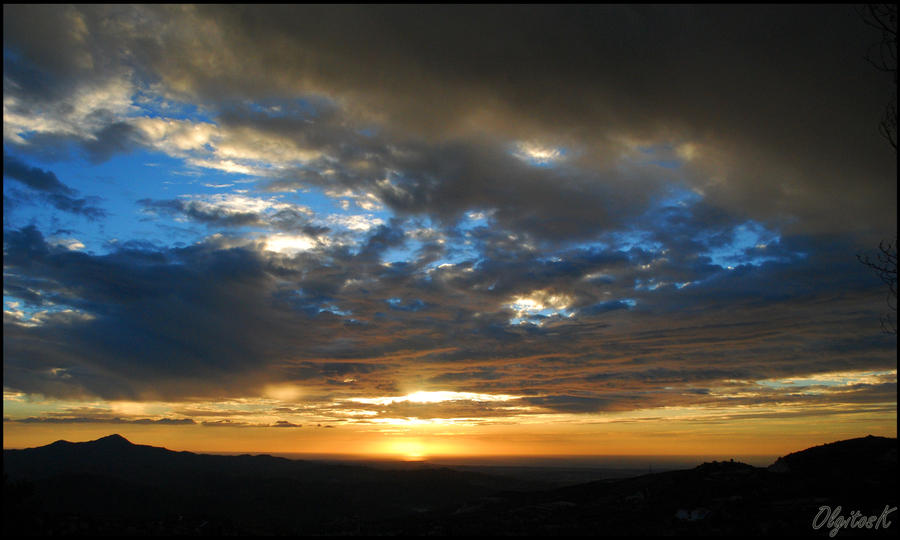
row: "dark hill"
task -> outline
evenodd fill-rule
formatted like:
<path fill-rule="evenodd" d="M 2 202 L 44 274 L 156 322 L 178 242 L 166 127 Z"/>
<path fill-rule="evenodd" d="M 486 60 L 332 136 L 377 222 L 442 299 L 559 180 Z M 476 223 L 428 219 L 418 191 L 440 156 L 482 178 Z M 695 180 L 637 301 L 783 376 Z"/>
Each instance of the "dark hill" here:
<path fill-rule="evenodd" d="M 832 476 L 859 475 L 872 476 L 880 474 L 890 467 L 896 468 L 897 458 L 897 439 L 870 436 L 830 443 L 789 454 L 778 459 L 769 469 L 778 472 L 791 472 L 807 476 Z"/>
<path fill-rule="evenodd" d="M 374 534 L 531 535 L 757 535 L 828 536 L 828 526 L 813 530 L 812 523 L 821 506 L 842 507 L 841 515 L 848 517 L 856 510 L 865 515 L 880 515 L 886 507 L 897 508 L 896 451 L 897 439 L 868 437 L 833 443 L 784 456 L 776 462 L 788 466 L 761 468 L 733 461 L 705 463 L 693 469 L 650 474 L 623 480 L 595 482 L 551 490 L 526 493 L 507 493 L 472 503 L 451 515 L 430 514 L 412 521 L 392 520 L 368 531 Z M 895 535 L 900 525 L 900 517 L 895 510 L 888 518 L 893 526 L 886 528 L 853 530 L 841 529 L 838 535 Z"/>
<path fill-rule="evenodd" d="M 828 535 L 826 529 L 814 530 L 810 524 L 821 506 L 842 507 L 844 517 L 857 510 L 866 515 L 880 514 L 886 506 L 897 507 L 896 439 L 869 437 L 833 443 L 783 456 L 767 469 L 732 461 L 705 463 L 692 469 L 581 484 L 555 489 L 541 489 L 507 478 L 440 468 L 392 470 L 261 456 L 212 456 L 133 444 L 116 435 L 85 443 L 58 442 L 40 448 L 4 451 L 4 532 L 39 534 L 330 534 L 647 535 Z M 896 533 L 900 522 L 887 529 L 840 530 L 839 535 Z"/>
<path fill-rule="evenodd" d="M 220 456 L 171 451 L 165 448 L 133 444 L 117 434 L 81 444 L 61 441 L 42 447 L 23 450 L 4 450 L 4 530 L 15 533 L 14 526 L 51 533 L 65 532 L 55 528 L 73 516 L 88 531 L 94 530 L 98 523 L 123 522 L 143 529 L 150 522 L 172 527 L 179 523 L 214 523 L 224 531 L 267 534 L 282 533 L 324 533 L 343 530 L 357 522 L 418 513 L 458 505 L 467 500 L 505 489 L 521 489 L 535 486 L 512 479 L 440 468 L 398 471 L 359 466 L 292 460 L 264 455 Z"/>

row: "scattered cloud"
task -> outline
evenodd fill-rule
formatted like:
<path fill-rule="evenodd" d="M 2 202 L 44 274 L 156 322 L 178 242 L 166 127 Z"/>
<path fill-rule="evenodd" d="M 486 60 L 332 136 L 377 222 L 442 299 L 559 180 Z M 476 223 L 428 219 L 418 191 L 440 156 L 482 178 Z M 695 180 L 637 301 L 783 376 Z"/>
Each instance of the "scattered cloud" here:
<path fill-rule="evenodd" d="M 685 411 L 685 421 L 886 410 L 896 393 L 896 340 L 878 333 L 883 286 L 854 256 L 896 230 L 896 159 L 876 130 L 891 87 L 863 59 L 870 43 L 879 40 L 847 6 L 748 6 L 737 11 L 705 6 L 435 6 L 416 11 L 400 6 L 58 6 L 4 5 L 4 214 L 4 389 L 17 406 L 29 399 L 171 403 L 159 414 L 21 409 L 10 423 L 178 423 L 217 427 L 294 427 L 348 423 L 495 422 L 562 416 L 597 421 L 663 417 L 667 407 Z"/>

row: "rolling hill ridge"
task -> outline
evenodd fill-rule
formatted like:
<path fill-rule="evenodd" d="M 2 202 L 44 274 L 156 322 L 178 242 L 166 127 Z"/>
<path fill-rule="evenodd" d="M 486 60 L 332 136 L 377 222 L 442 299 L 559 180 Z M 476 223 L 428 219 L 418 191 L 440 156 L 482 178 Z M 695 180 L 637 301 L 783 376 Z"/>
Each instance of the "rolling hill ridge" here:
<path fill-rule="evenodd" d="M 710 462 L 691 469 L 648 474 L 626 479 L 594 481 L 550 490 L 545 484 L 442 467 L 400 470 L 286 459 L 264 455 L 220 456 L 171 451 L 165 448 L 133 444 L 117 434 L 93 441 L 76 443 L 64 441 L 25 450 L 4 450 L 4 532 L 23 534 L 102 534 L 116 532 L 136 534 L 396 534 L 408 535 L 541 534 L 827 534 L 826 528 L 812 529 L 813 518 L 822 506 L 841 506 L 846 517 L 854 510 L 869 516 L 897 506 L 897 439 L 871 436 L 832 443 L 783 456 L 766 469 L 737 462 Z M 896 532 L 900 523 L 875 530 L 842 530 L 840 534 Z"/>

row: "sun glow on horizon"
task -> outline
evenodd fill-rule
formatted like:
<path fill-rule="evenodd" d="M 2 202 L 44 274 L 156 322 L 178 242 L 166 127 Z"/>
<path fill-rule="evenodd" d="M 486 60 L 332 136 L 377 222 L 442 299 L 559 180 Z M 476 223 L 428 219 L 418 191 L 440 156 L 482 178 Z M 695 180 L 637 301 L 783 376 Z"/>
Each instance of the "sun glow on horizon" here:
<path fill-rule="evenodd" d="M 427 456 L 425 445 L 419 440 L 398 440 L 388 444 L 389 451 L 385 453 L 398 456 L 403 461 L 424 461 Z"/>
<path fill-rule="evenodd" d="M 372 405 L 389 405 L 395 403 L 409 402 L 412 403 L 437 403 L 451 401 L 476 401 L 485 402 L 508 401 L 519 398 L 519 396 L 500 394 L 486 394 L 466 392 L 444 391 L 418 391 L 402 396 L 386 397 L 364 398 L 349 398 L 347 401 Z"/>

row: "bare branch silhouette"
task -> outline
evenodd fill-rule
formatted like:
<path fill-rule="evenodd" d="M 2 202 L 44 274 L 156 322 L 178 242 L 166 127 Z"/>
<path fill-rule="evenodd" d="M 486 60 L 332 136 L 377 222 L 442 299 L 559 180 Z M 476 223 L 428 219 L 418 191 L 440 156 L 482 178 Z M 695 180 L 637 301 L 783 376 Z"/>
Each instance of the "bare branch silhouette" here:
<path fill-rule="evenodd" d="M 877 69 L 892 75 L 894 90 L 891 99 L 885 108 L 885 112 L 879 125 L 879 130 L 896 152 L 897 148 L 897 4 L 870 4 L 858 7 L 857 11 L 865 23 L 881 32 L 881 42 L 872 46 L 865 59 Z M 859 261 L 877 273 L 878 277 L 890 288 L 887 296 L 888 312 L 880 318 L 883 332 L 897 335 L 897 237 L 891 242 L 885 241 L 879 242 L 879 249 L 874 258 L 870 255 L 856 255 Z"/>
<path fill-rule="evenodd" d="M 889 290 L 887 301 L 889 312 L 881 317 L 882 330 L 886 333 L 897 334 L 897 323 L 896 319 L 897 303 L 897 237 L 891 242 L 879 242 L 879 252 L 873 257 L 869 255 L 856 255 L 859 261 L 877 273 L 880 279 L 888 286 Z"/>
<path fill-rule="evenodd" d="M 894 93 L 886 108 L 878 130 L 888 141 L 895 150 L 897 149 L 897 94 L 896 90 L 897 82 L 897 4 L 869 4 L 858 9 L 864 23 L 880 31 L 882 35 L 881 42 L 872 46 L 866 56 L 866 60 L 879 70 L 893 75 Z"/>

